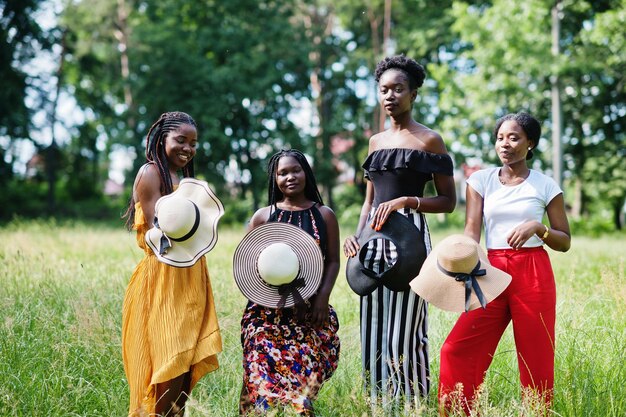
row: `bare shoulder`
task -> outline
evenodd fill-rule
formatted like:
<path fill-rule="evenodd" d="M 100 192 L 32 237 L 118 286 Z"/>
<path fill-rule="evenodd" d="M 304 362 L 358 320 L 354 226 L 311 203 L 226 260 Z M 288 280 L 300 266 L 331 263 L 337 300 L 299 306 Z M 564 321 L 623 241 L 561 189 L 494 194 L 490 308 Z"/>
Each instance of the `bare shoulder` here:
<path fill-rule="evenodd" d="M 381 146 L 382 141 L 383 143 L 383 139 L 386 135 L 385 131 L 374 134 L 374 135 L 369 138 L 369 144 L 368 153 L 372 153 L 373 151 L 378 150 Z"/>
<path fill-rule="evenodd" d="M 253 215 L 250 220 L 248 226 L 248 231 L 262 224 L 266 223 L 270 215 L 271 206 L 267 206 L 257 210 Z"/>
<path fill-rule="evenodd" d="M 433 130 L 426 127 L 420 131 L 419 139 L 423 144 L 425 151 L 438 154 L 448 154 L 447 149 L 444 141 L 440 134 Z"/>
<path fill-rule="evenodd" d="M 139 169 L 134 182 L 134 193 L 138 195 L 147 194 L 160 193 L 161 185 L 161 179 L 158 170 L 154 164 L 145 164 Z"/>
<path fill-rule="evenodd" d="M 318 204 L 318 209 L 320 213 L 327 223 L 328 223 L 329 220 L 336 221 L 336 216 L 333 210 L 329 207 L 324 205 Z"/>
<path fill-rule="evenodd" d="M 331 208 L 322 204 L 318 204 L 317 207 L 317 208 L 324 217 L 328 216 L 336 218 L 335 213 Z"/>

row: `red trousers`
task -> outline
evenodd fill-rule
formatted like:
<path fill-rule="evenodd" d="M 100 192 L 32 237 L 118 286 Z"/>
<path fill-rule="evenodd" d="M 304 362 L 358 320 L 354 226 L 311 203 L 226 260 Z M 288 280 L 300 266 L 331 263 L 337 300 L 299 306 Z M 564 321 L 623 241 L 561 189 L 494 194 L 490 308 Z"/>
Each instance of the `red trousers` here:
<path fill-rule="evenodd" d="M 546 401 L 550 402 L 554 381 L 554 367 L 556 291 L 554 277 L 548 254 L 542 247 L 516 250 L 489 250 L 488 255 L 491 265 L 512 275 L 512 281 L 507 289 L 484 309 L 480 308 L 461 315 L 442 346 L 440 361 L 439 401 L 443 408 L 450 407 L 450 403 L 459 401 L 467 414 L 471 408 L 476 389 L 481 385 L 500 339 L 508 324 L 512 320 L 521 383 L 523 387 L 532 389 Z M 453 393 L 461 383 L 463 397 Z"/>

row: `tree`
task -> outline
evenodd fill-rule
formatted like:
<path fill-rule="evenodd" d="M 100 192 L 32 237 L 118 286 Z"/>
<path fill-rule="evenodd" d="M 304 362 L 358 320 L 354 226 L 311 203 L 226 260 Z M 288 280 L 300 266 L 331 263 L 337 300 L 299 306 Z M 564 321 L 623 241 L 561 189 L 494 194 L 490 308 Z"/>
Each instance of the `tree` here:
<path fill-rule="evenodd" d="M 597 202 L 606 202 L 613 213 L 612 217 L 615 228 L 619 230 L 623 228 L 623 212 L 626 200 L 626 170 L 623 163 L 626 158 L 626 57 L 623 52 L 626 48 L 626 36 L 623 29 L 626 25 L 626 1 L 622 0 L 605 5 L 606 9 L 593 15 L 593 20 L 588 20 L 578 38 L 580 45 L 575 51 L 576 61 L 581 63 L 578 75 L 580 80 L 579 88 L 573 90 L 569 95 L 571 100 L 576 100 L 584 104 L 577 114 L 579 128 L 576 145 L 583 144 L 584 150 L 578 151 L 585 159 L 585 163 L 580 165 L 580 177 L 585 184 L 586 194 Z"/>
<path fill-rule="evenodd" d="M 39 75 L 27 73 L 26 68 L 37 55 L 48 50 L 54 41 L 56 32 L 42 29 L 35 17 L 42 6 L 44 2 L 37 0 L 0 0 L 0 77 L 2 84 L 0 91 L 0 190 L 0 218 L 8 218 L 17 212 L 23 215 L 29 214 L 29 208 L 37 207 L 31 211 L 41 215 L 44 209 L 35 193 L 39 192 L 39 184 L 26 184 L 22 177 L 15 175 L 15 162 L 20 158 L 18 154 L 21 142 L 30 141 L 38 145 L 31 137 L 33 127 L 32 118 L 38 107 L 46 108 L 48 104 L 42 86 L 47 81 Z M 20 202 L 31 203 L 28 207 Z"/>
<path fill-rule="evenodd" d="M 197 174 L 223 189 L 226 180 L 234 182 L 242 195 L 250 192 L 256 206 L 265 187 L 264 160 L 272 150 L 290 143 L 299 146 L 301 138 L 287 117 L 290 110 L 290 97 L 298 98 L 306 92 L 306 51 L 300 33 L 291 26 L 293 7 L 290 1 L 262 2 L 243 0 L 224 2 L 215 1 L 192 3 L 177 0 L 113 3 L 85 0 L 68 4 L 65 14 L 66 25 L 72 32 L 70 58 L 72 72 L 68 82 L 81 106 L 94 115 L 88 121 L 97 123 L 95 129 L 107 144 L 108 148 L 117 144 L 131 148 L 139 165 L 143 162 L 144 138 L 150 125 L 163 111 L 180 110 L 190 113 L 198 122 L 201 146 L 196 157 Z"/>

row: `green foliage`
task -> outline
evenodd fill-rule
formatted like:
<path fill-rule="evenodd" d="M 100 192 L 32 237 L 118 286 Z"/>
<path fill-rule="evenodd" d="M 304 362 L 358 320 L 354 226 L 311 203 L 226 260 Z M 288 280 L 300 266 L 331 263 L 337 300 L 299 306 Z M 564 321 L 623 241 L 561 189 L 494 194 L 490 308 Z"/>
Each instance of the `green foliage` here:
<path fill-rule="evenodd" d="M 23 66 L 38 53 L 51 45 L 47 38 L 48 34 L 44 32 L 35 18 L 35 13 L 41 6 L 43 0 L 1 0 L 0 5 L 0 66 L 0 79 L 2 79 L 2 88 L 0 88 L 0 137 L 7 136 L 14 139 L 28 138 L 31 125 L 31 110 L 26 106 L 25 101 L 28 87 L 33 88 L 36 84 L 32 78 L 28 78 Z M 6 145 L 0 143 L 0 158 L 4 160 Z"/>
<path fill-rule="evenodd" d="M 8 221 L 15 215 L 26 217 L 37 217 L 46 212 L 46 195 L 47 191 L 42 184 L 26 181 L 11 181 L 6 184 L 0 194 L 0 221 Z M 19 211 L 15 212 L 15 208 L 19 208 Z"/>
<path fill-rule="evenodd" d="M 551 77 L 559 76 L 564 123 L 564 158 L 572 182 L 582 180 L 586 185 L 579 195 L 566 195 L 566 199 L 582 201 L 582 206 L 590 208 L 589 202 L 610 198 L 613 206 L 614 227 L 620 228 L 619 211 L 623 205 L 626 188 L 623 182 L 623 155 L 626 151 L 626 124 L 624 76 L 624 54 L 615 53 L 617 47 L 625 47 L 623 36 L 607 35 L 624 24 L 624 2 L 562 2 L 560 56 L 552 57 L 550 44 L 551 10 L 555 3 L 540 0 L 527 2 L 496 1 L 481 6 L 456 1 L 448 11 L 453 17 L 452 29 L 457 37 L 453 44 L 459 46 L 448 61 L 427 66 L 438 83 L 440 94 L 438 104 L 441 114 L 441 128 L 444 138 L 457 138 L 451 147 L 459 163 L 471 156 L 487 161 L 497 161 L 489 135 L 497 118 L 507 112 L 530 111 L 543 120 L 549 121 Z M 539 146 L 540 158 L 535 167 L 550 167 L 551 151 L 544 140 Z M 551 125 L 545 122 L 544 137 L 550 137 Z"/>
<path fill-rule="evenodd" d="M 24 69 L 32 57 L 55 42 L 53 72 L 58 68 L 62 96 L 72 97 L 80 111 L 75 126 L 66 126 L 71 140 L 61 143 L 57 178 L 46 178 L 45 166 L 32 181 L 49 179 L 58 195 L 58 208 L 68 207 L 76 201 L 97 199 L 108 176 L 110 152 L 126 151 L 135 160 L 126 180 L 129 184 L 143 161 L 145 133 L 163 110 L 187 110 L 198 121 L 200 145 L 195 161 L 197 175 L 215 185 L 220 195 L 233 195 L 235 200 L 250 199 L 252 208 L 262 204 L 265 187 L 265 166 L 268 156 L 281 147 L 297 147 L 311 156 L 326 202 L 341 212 L 353 205 L 350 194 L 337 182 L 339 166 L 359 172 L 371 135 L 381 129 L 372 73 L 377 61 L 389 53 L 406 53 L 425 65 L 428 77 L 414 104 L 416 119 L 441 133 L 458 166 L 467 161 L 497 162 L 490 136 L 496 118 L 509 111 L 528 110 L 544 121 L 544 134 L 533 166 L 549 173 L 551 124 L 550 103 L 551 80 L 558 76 L 562 103 L 565 182 L 567 204 L 581 210 L 574 215 L 593 219 L 608 204 L 614 228 L 620 228 L 626 192 L 622 159 L 626 156 L 626 71 L 625 44 L 626 0 L 561 1 L 560 57 L 552 57 L 550 36 L 553 1 L 383 1 L 330 0 L 268 1 L 243 0 L 190 2 L 179 0 L 62 1 L 57 27 L 44 33 L 35 17 L 50 1 L 0 1 L 0 70 L 0 186 L 18 191 L 25 176 L 17 164 L 20 140 L 45 141 L 50 128 L 44 121 L 37 136 L 29 134 L 33 110 L 49 118 L 51 100 L 42 96 L 52 73 L 26 77 Z M 25 207 L 14 204 L 2 208 L 5 219 L 20 211 L 37 214 L 51 210 L 34 210 L 39 203 L 29 201 Z M 390 38 L 383 46 L 385 5 L 391 4 Z M 6 201 L 22 202 L 25 198 L 7 194 Z M 31 186 L 43 197 L 44 183 Z M 311 121 L 301 119 L 308 108 L 312 110 Z M 351 149 L 336 147 L 351 140 Z M 26 107 L 26 89 L 33 94 Z M 361 187 L 359 175 L 352 180 Z"/>
<path fill-rule="evenodd" d="M 570 227 L 572 236 L 581 236 L 599 237 L 613 233 L 618 235 L 621 233 L 615 231 L 613 219 L 610 216 L 610 210 L 606 210 L 598 211 L 599 215 L 591 217 L 586 217 L 570 220 Z"/>
<path fill-rule="evenodd" d="M 238 227 L 245 226 L 254 212 L 254 209 L 252 203 L 249 199 L 228 198 L 222 200 L 225 207 L 225 211 L 224 215 L 220 220 L 220 225 Z"/>

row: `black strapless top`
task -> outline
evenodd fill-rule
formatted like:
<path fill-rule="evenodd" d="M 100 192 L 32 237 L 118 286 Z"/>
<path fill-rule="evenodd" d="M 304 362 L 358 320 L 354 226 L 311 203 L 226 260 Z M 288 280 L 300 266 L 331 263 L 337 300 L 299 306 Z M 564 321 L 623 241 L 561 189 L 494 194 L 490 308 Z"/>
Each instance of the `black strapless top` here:
<path fill-rule="evenodd" d="M 276 207 L 276 210 L 271 212 L 268 222 L 281 222 L 290 223 L 299 227 L 314 237 L 321 249 L 323 256 L 326 257 L 327 243 L 327 235 L 325 222 L 316 204 L 306 210 L 290 211 L 281 209 Z"/>
<path fill-rule="evenodd" d="M 365 170 L 365 177 L 373 183 L 375 192 L 373 204 L 374 208 L 381 203 L 402 196 L 415 196 L 422 197 L 426 183 L 433 179 L 433 174 L 453 176 L 453 165 L 451 157 L 447 154 L 437 154 L 414 149 L 403 148 L 378 149 L 369 155 L 361 167 Z"/>

